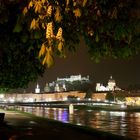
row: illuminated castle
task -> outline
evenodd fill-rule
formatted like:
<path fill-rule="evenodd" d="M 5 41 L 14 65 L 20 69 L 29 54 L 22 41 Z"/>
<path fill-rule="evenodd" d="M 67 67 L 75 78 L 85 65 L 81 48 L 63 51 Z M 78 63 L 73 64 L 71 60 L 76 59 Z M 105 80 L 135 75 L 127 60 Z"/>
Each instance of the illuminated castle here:
<path fill-rule="evenodd" d="M 66 81 L 70 82 L 77 81 L 89 81 L 89 76 L 85 77 L 83 77 L 79 74 L 80 75 L 72 75 L 68 78 L 57 78 L 57 81 Z"/>
<path fill-rule="evenodd" d="M 68 90 L 70 90 L 68 91 L 73 90 L 73 82 L 78 81 L 80 81 L 80 83 L 77 83 L 82 85 L 83 83 L 90 82 L 88 74 L 86 77 L 82 77 L 79 73 L 79 75 L 72 75 L 69 77 L 63 78 L 59 78 L 57 77 L 56 81 L 52 81 L 54 82 L 48 84 L 47 82 L 44 88 L 44 92 L 63 92 Z M 68 85 L 71 84 L 71 86 Z"/>

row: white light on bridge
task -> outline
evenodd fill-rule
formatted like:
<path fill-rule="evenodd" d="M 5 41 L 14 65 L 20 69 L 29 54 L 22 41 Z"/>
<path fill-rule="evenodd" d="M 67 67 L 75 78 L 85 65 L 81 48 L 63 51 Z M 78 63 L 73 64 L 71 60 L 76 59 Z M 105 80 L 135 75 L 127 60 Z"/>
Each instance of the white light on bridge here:
<path fill-rule="evenodd" d="M 81 98 L 77 98 L 78 102 L 80 99 Z"/>
<path fill-rule="evenodd" d="M 65 97 L 64 96 L 63 101 L 66 101 L 67 99 L 67 97 Z"/>

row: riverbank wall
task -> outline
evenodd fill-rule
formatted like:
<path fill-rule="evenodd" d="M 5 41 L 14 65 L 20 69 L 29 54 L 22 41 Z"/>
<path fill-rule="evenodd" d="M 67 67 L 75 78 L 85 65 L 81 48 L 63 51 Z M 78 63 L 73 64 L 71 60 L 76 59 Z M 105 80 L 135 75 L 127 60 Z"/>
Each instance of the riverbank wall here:
<path fill-rule="evenodd" d="M 35 93 L 15 93 L 3 94 L 3 98 L 2 96 L 1 101 L 2 99 L 7 102 L 27 102 L 38 101 L 36 102 L 41 101 L 52 101 L 67 100 L 67 99 L 69 96 L 74 97 L 81 98 L 79 99 L 84 99 L 86 95 L 86 93 L 77 91 L 73 91 L 69 92 L 64 92 L 48 93 L 37 93 L 39 94 Z"/>

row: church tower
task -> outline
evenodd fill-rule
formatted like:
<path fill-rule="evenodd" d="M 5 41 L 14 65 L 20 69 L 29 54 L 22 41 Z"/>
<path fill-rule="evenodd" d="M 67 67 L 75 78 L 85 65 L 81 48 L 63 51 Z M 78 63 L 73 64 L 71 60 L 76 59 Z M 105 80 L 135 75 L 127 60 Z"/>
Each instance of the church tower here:
<path fill-rule="evenodd" d="M 113 76 L 110 76 L 110 79 L 108 81 L 108 87 L 109 91 L 114 91 L 116 84 L 115 80 L 111 77 Z"/>
<path fill-rule="evenodd" d="M 35 93 L 40 93 L 40 88 L 38 82 L 35 89 Z"/>
<path fill-rule="evenodd" d="M 50 92 L 50 88 L 48 83 L 47 82 L 44 88 L 44 92 Z"/>

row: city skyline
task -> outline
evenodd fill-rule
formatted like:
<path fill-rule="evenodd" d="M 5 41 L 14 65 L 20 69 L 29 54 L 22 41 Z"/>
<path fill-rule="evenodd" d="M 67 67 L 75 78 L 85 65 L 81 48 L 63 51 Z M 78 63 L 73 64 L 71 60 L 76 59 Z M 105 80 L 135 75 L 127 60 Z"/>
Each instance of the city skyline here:
<path fill-rule="evenodd" d="M 101 59 L 99 63 L 96 63 L 90 59 L 90 57 L 87 51 L 88 51 L 83 41 L 79 46 L 74 54 L 70 53 L 68 53 L 66 58 L 55 58 L 55 64 L 51 68 L 47 68 L 45 74 L 44 72 L 43 77 L 39 77 L 38 79 L 35 83 L 31 83 L 28 85 L 28 89 L 29 91 L 34 89 L 36 85 L 37 81 L 38 82 L 41 88 L 43 89 L 46 83 L 48 83 L 56 80 L 58 76 L 60 78 L 68 77 L 71 75 L 77 75 L 82 74 L 80 75 L 85 76 L 89 75 L 89 79 L 95 84 L 98 82 L 103 84 L 107 84 L 107 82 L 110 76 L 112 76 L 115 80 L 117 85 L 121 88 L 126 88 L 130 85 L 136 85 L 134 84 L 140 85 L 140 55 L 135 56 L 132 58 L 128 60 L 116 59 L 117 60 L 113 59 L 110 58 L 102 60 Z"/>

